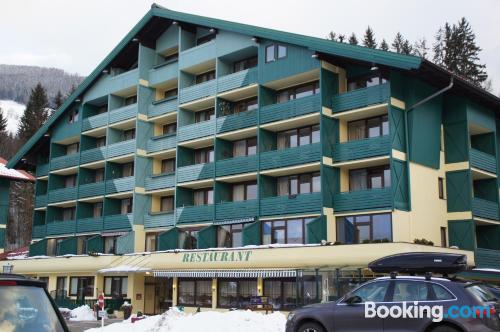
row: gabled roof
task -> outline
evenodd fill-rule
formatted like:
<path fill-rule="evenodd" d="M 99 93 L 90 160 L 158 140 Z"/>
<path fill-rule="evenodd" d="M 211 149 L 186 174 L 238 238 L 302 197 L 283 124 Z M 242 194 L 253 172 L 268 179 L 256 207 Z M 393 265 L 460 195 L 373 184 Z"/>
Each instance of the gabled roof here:
<path fill-rule="evenodd" d="M 0 157 L 0 179 L 3 178 L 16 181 L 29 181 L 34 183 L 35 179 L 32 175 L 28 173 L 23 170 L 19 170 L 11 169 L 6 167 L 7 162 L 8 161 Z"/>
<path fill-rule="evenodd" d="M 153 4 L 151 8 L 146 14 L 119 43 L 112 51 L 78 87 L 66 100 L 63 104 L 14 156 L 8 163 L 9 168 L 18 164 L 22 157 L 27 154 L 57 120 L 74 102 L 80 96 L 98 79 L 102 72 L 136 35 L 155 17 L 201 26 L 230 31 L 260 38 L 273 40 L 305 47 L 317 52 L 332 55 L 339 58 L 351 59 L 368 63 L 373 63 L 402 70 L 417 71 L 427 62 L 418 57 L 374 49 L 307 36 L 228 21 L 185 13 L 175 11 Z M 475 92 L 490 98 L 494 96 L 477 87 L 471 88 L 482 91 Z M 496 98 L 496 102 L 500 105 L 500 99 Z M 431 70 L 440 70 L 437 66 Z M 443 70 L 442 75 L 447 73 Z"/>

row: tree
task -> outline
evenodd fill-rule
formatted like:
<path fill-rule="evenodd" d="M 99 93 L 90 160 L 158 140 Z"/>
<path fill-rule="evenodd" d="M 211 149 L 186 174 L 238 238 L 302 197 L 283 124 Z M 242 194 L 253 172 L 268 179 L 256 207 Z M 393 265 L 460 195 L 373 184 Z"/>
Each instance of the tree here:
<path fill-rule="evenodd" d="M 341 42 L 342 44 L 345 40 L 345 35 L 339 34 L 337 35 L 335 32 L 331 31 L 330 31 L 327 37 L 327 39 L 334 41 Z"/>
<path fill-rule="evenodd" d="M 403 43 L 404 45 L 404 39 L 401 33 L 399 32 L 398 32 L 395 37 L 394 40 L 391 45 L 394 51 L 398 53 L 402 53 Z"/>
<path fill-rule="evenodd" d="M 357 38 L 355 34 L 353 32 L 348 39 L 348 43 L 352 45 L 358 45 L 358 43 L 359 43 Z"/>
<path fill-rule="evenodd" d="M 426 41 L 425 37 L 423 37 L 414 44 L 413 50 L 413 54 L 422 58 L 426 59 L 428 54 L 429 48 L 427 45 L 427 41 Z"/>
<path fill-rule="evenodd" d="M 378 46 L 377 45 L 375 37 L 373 31 L 370 26 L 368 26 L 365 32 L 364 38 L 363 41 L 363 46 L 374 49 Z"/>
<path fill-rule="evenodd" d="M 384 38 L 380 44 L 379 48 L 382 50 L 387 51 L 389 51 L 389 46 Z"/>
<path fill-rule="evenodd" d="M 0 110 L 0 137 L 2 137 L 2 138 L 7 135 L 6 128 L 7 130 L 7 119 L 8 118 L 4 117 L 1 107 Z"/>
<path fill-rule="evenodd" d="M 53 99 L 53 107 L 55 110 L 59 109 L 60 106 L 64 103 L 64 99 L 65 99 L 63 95 L 59 89 L 56 95 Z"/>
<path fill-rule="evenodd" d="M 44 124 L 48 117 L 48 101 L 45 89 L 39 82 L 34 89 L 32 89 L 26 109 L 22 117 L 21 118 L 19 128 L 17 133 L 19 138 L 23 143 L 33 136 L 38 129 Z"/>

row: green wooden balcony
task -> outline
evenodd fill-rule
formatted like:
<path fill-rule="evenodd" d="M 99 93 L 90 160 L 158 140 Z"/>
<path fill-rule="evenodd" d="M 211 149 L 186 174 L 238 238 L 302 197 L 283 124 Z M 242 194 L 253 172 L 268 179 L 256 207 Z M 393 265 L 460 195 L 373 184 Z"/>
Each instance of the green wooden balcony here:
<path fill-rule="evenodd" d="M 48 197 L 48 201 L 49 203 L 53 203 L 67 201 L 76 200 L 77 196 L 77 187 L 72 187 L 68 188 L 63 188 L 52 190 L 49 191 Z"/>
<path fill-rule="evenodd" d="M 112 215 L 106 216 L 104 217 L 104 221 L 103 230 L 130 230 L 132 227 L 133 214 L 120 214 L 118 215 Z"/>
<path fill-rule="evenodd" d="M 391 143 L 389 135 L 357 140 L 340 143 L 335 144 L 333 151 L 333 162 L 340 162 L 375 157 L 379 156 L 390 155 L 391 151 Z"/>
<path fill-rule="evenodd" d="M 392 194 L 390 186 L 389 188 L 372 189 L 338 193 L 334 195 L 333 201 L 334 205 L 334 212 L 353 211 L 358 211 L 378 209 L 388 209 L 392 207 Z"/>
<path fill-rule="evenodd" d="M 214 217 L 214 205 L 202 205 L 200 206 L 192 206 L 178 207 L 176 210 L 176 217 L 177 223 L 191 223 L 207 221 L 212 221 Z"/>
<path fill-rule="evenodd" d="M 35 208 L 38 208 L 46 206 L 48 201 L 47 198 L 48 198 L 47 194 L 42 194 L 44 195 L 36 195 L 35 198 Z"/>
<path fill-rule="evenodd" d="M 171 97 L 173 98 L 169 98 L 153 102 L 149 105 L 148 110 L 148 117 L 151 117 L 150 118 L 159 116 L 175 112 L 177 109 L 177 97 Z"/>
<path fill-rule="evenodd" d="M 316 143 L 312 144 L 291 148 L 262 152 L 260 156 L 260 165 L 262 170 L 285 167 L 302 164 L 317 162 L 321 160 L 321 143 Z"/>
<path fill-rule="evenodd" d="M 175 222 L 175 217 L 174 212 L 159 212 L 155 213 L 150 213 L 145 216 L 144 223 L 144 227 L 147 229 L 153 228 L 168 227 L 173 226 Z"/>
<path fill-rule="evenodd" d="M 87 150 L 81 152 L 80 160 L 80 164 L 84 164 L 93 162 L 103 160 L 106 158 L 106 147 L 98 147 L 100 148 L 95 148 Z"/>
<path fill-rule="evenodd" d="M 138 68 L 136 68 L 114 76 L 111 76 L 106 85 L 105 89 L 108 93 L 112 93 L 120 91 L 127 90 L 133 87 L 136 87 L 139 83 L 139 72 Z"/>
<path fill-rule="evenodd" d="M 54 235 L 72 234 L 75 233 L 76 229 L 76 221 L 74 220 L 67 220 L 63 221 L 55 221 L 48 223 L 47 222 L 46 234 L 47 236 Z"/>
<path fill-rule="evenodd" d="M 99 182 L 85 184 L 81 184 L 79 187 L 79 193 L 78 191 L 79 198 L 84 198 L 89 197 L 100 196 L 104 195 L 105 189 L 105 183 L 106 182 L 103 181 Z"/>
<path fill-rule="evenodd" d="M 77 220 L 76 225 L 76 233 L 80 233 L 93 232 L 102 231 L 103 229 L 103 219 L 102 217 L 98 217 L 96 218 L 85 218 Z"/>
<path fill-rule="evenodd" d="M 82 127 L 82 131 L 86 131 L 106 126 L 108 122 L 108 114 L 107 112 L 105 113 L 99 114 L 85 118 L 83 120 Z"/>
<path fill-rule="evenodd" d="M 380 85 L 359 89 L 339 94 L 334 96 L 332 102 L 332 108 L 334 113 L 342 112 L 361 108 L 377 104 L 388 103 L 390 96 L 390 83 L 386 83 Z"/>
<path fill-rule="evenodd" d="M 177 170 L 177 183 L 184 182 L 193 181 L 205 179 L 209 178 L 213 178 L 215 173 L 215 163 L 207 163 L 203 164 L 198 164 L 180 167 Z"/>
<path fill-rule="evenodd" d="M 321 111 L 320 95 L 317 94 L 286 102 L 264 106 L 260 110 L 260 123 L 263 124 L 271 122 L 283 120 L 305 115 Z"/>
<path fill-rule="evenodd" d="M 216 79 L 184 88 L 180 90 L 179 104 L 182 104 L 199 99 L 215 95 L 217 86 L 217 82 Z"/>
<path fill-rule="evenodd" d="M 211 120 L 205 121 L 188 125 L 182 126 L 178 128 L 178 141 L 181 142 L 195 139 L 210 136 L 215 134 L 216 118 Z"/>
<path fill-rule="evenodd" d="M 179 58 L 179 67 L 181 70 L 200 64 L 207 62 L 216 58 L 216 49 L 215 40 L 190 48 L 181 52 Z"/>
<path fill-rule="evenodd" d="M 215 211 L 217 221 L 218 220 L 235 219 L 243 218 L 258 217 L 258 200 L 246 200 L 248 201 L 226 202 L 216 204 Z"/>
<path fill-rule="evenodd" d="M 119 122 L 135 118 L 138 112 L 138 105 L 137 103 L 125 106 L 115 109 L 109 112 L 109 122 L 110 124 Z"/>
<path fill-rule="evenodd" d="M 175 148 L 177 143 L 177 138 L 176 134 L 167 134 L 169 135 L 165 135 L 153 137 L 148 140 L 146 144 L 148 145 L 146 147 L 147 153 L 153 153 L 161 151 L 168 150 Z"/>
<path fill-rule="evenodd" d="M 149 70 L 149 85 L 155 85 L 175 79 L 178 75 L 178 61 L 173 61 L 171 62 L 165 62 L 156 66 Z"/>
<path fill-rule="evenodd" d="M 36 167 L 36 177 L 40 177 L 48 175 L 49 169 L 49 164 L 47 163 L 43 164 L 38 164 Z"/>
<path fill-rule="evenodd" d="M 51 170 L 55 170 L 67 168 L 76 166 L 79 162 L 79 153 L 73 153 L 73 154 L 56 157 L 52 158 L 50 164 L 50 168 Z"/>
<path fill-rule="evenodd" d="M 108 180 L 106 182 L 106 194 L 111 194 L 121 192 L 131 191 L 134 189 L 135 181 L 135 177 L 133 176 L 129 176 L 131 177 L 126 177 Z"/>
<path fill-rule="evenodd" d="M 290 215 L 302 213 L 321 213 L 322 207 L 322 197 L 321 193 L 310 193 L 308 194 L 303 194 L 288 196 L 279 196 L 263 198 L 260 203 L 260 216 L 286 215 Z"/>
<path fill-rule="evenodd" d="M 46 235 L 46 226 L 45 224 L 43 225 L 33 225 L 32 230 L 32 239 L 40 239 L 45 237 Z"/>
<path fill-rule="evenodd" d="M 244 128 L 252 127 L 257 125 L 257 118 L 258 114 L 256 109 L 251 111 L 248 111 L 231 115 L 229 115 L 217 118 L 216 133 L 222 133 L 237 130 Z"/>
<path fill-rule="evenodd" d="M 497 202 L 487 200 L 475 197 L 472 200 L 472 212 L 475 217 L 497 220 L 499 219 L 499 206 Z"/>
<path fill-rule="evenodd" d="M 251 155 L 249 156 L 244 156 L 221 160 L 216 162 L 216 176 L 219 177 L 237 174 L 253 172 L 257 171 L 258 167 L 258 155 Z"/>
<path fill-rule="evenodd" d="M 217 88 L 219 93 L 247 86 L 256 83 L 258 78 L 258 72 L 256 67 L 244 70 L 238 72 L 223 76 L 218 78 Z"/>
<path fill-rule="evenodd" d="M 133 140 L 128 140 L 120 142 L 115 143 L 108 145 L 107 154 L 108 154 L 107 158 L 111 158 L 129 154 L 134 153 L 135 153 L 135 139 L 131 139 Z"/>
<path fill-rule="evenodd" d="M 491 173 L 497 173 L 496 156 L 471 148 L 470 151 L 470 158 L 471 166 Z"/>
<path fill-rule="evenodd" d="M 145 178 L 145 187 L 146 191 L 151 191 L 168 188 L 171 188 L 175 186 L 175 173 L 165 173 L 167 174 L 163 174 L 153 175 Z"/>
<path fill-rule="evenodd" d="M 477 267 L 480 268 L 487 268 L 500 269 L 500 250 L 496 250 L 480 248 L 475 249 L 475 262 Z"/>

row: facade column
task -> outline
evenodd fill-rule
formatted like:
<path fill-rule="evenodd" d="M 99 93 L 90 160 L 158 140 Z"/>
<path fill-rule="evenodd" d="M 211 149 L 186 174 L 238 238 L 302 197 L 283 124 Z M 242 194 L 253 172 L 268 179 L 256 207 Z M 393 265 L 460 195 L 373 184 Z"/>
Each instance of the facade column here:
<path fill-rule="evenodd" d="M 8 219 L 9 203 L 9 199 L 10 181 L 6 179 L 0 179 L 0 254 L 4 251 L 6 240 L 6 228 Z"/>

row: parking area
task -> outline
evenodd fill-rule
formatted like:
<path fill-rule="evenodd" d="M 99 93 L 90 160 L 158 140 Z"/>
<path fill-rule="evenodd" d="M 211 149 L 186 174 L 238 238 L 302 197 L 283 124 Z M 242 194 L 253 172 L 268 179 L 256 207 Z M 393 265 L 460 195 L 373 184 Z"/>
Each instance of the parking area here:
<path fill-rule="evenodd" d="M 82 332 L 88 329 L 89 329 L 102 326 L 101 325 L 101 321 L 66 321 L 67 324 L 71 332 Z M 123 321 L 120 319 L 109 319 L 105 321 L 105 326 L 109 325 L 113 323 Z"/>

